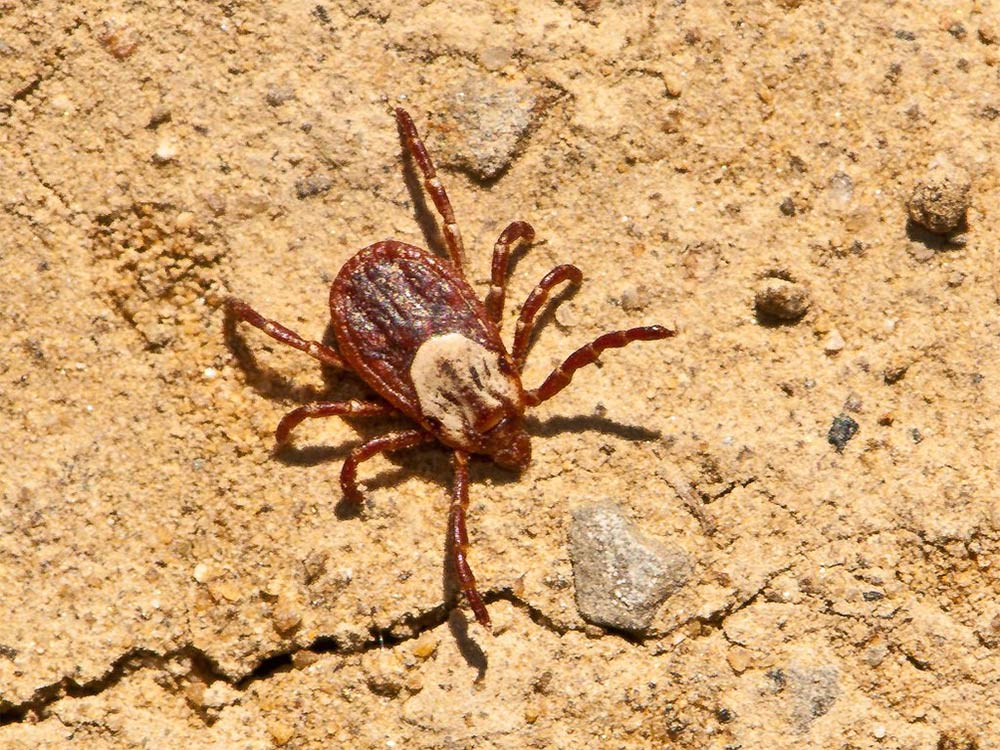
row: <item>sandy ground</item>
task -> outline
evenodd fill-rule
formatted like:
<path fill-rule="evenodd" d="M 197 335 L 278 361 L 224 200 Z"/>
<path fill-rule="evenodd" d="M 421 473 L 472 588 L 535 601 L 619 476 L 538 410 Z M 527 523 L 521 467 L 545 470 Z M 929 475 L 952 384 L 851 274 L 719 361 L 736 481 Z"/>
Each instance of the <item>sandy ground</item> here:
<path fill-rule="evenodd" d="M 1000 14 L 992 2 L 477 2 L 84 2 L 0 1 L 0 433 L 0 745 L 4 748 L 624 748 L 905 748 L 965 750 L 1000 746 L 997 292 Z M 447 452 L 431 447 L 374 460 L 361 469 L 370 502 L 360 518 L 339 515 L 338 465 L 354 445 L 399 423 L 330 419 L 303 424 L 291 449 L 273 453 L 272 432 L 283 412 L 319 398 L 359 397 L 365 389 L 243 325 L 226 333 L 218 295 L 236 293 L 289 327 L 320 338 L 328 322 L 328 283 L 354 251 L 384 237 L 440 248 L 432 217 L 405 161 L 390 110 L 402 104 L 415 116 L 449 191 L 469 248 L 469 279 L 485 293 L 492 242 L 511 219 L 531 221 L 539 239 L 517 262 L 503 326 L 509 341 L 519 302 L 554 264 L 575 262 L 587 278 L 577 294 L 546 315 L 524 375 L 532 386 L 577 346 L 608 329 L 655 323 L 678 327 L 677 338 L 613 352 L 531 416 L 535 460 L 520 477 L 481 461 L 472 465 L 471 557 L 496 627 L 492 637 L 472 622 L 443 566 L 450 466 Z M 575 513 L 596 501 L 614 509 L 653 545 L 686 561 L 684 582 L 637 632 L 623 633 L 582 619 L 569 539 Z M 917 188 L 915 210 L 966 209 L 966 225 L 941 238 L 908 219 L 907 202 Z"/>

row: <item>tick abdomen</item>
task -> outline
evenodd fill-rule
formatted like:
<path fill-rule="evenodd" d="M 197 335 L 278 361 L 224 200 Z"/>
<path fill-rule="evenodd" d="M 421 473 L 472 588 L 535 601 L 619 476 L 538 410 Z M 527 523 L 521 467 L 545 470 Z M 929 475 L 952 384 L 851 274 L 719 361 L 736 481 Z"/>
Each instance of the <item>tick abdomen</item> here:
<path fill-rule="evenodd" d="M 390 240 L 367 247 L 345 264 L 331 287 L 331 313 L 339 349 L 355 371 L 378 393 L 410 417 L 418 417 L 413 408 L 418 402 L 418 393 L 409 374 L 417 353 L 429 340 L 455 333 L 497 357 L 504 352 L 496 327 L 487 319 L 482 305 L 471 288 L 449 262 L 419 248 Z"/>

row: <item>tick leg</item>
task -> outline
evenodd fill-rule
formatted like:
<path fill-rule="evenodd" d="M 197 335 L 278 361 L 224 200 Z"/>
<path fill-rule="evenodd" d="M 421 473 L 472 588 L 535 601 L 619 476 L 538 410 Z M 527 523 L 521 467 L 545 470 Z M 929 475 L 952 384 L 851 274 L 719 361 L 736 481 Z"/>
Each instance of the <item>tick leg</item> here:
<path fill-rule="evenodd" d="M 519 372 L 523 370 L 529 342 L 535 323 L 535 318 L 538 312 L 547 300 L 553 288 L 564 281 L 568 281 L 575 286 L 580 284 L 582 280 L 582 273 L 576 266 L 566 264 L 558 266 L 550 271 L 539 283 L 529 295 L 521 309 L 516 327 L 512 351 L 512 357 Z"/>
<path fill-rule="evenodd" d="M 421 430 L 414 429 L 385 435 L 374 439 L 354 449 L 345 461 L 341 472 L 340 481 L 345 500 L 360 507 L 363 503 L 363 496 L 356 482 L 358 465 L 380 453 L 390 452 L 407 448 L 435 440 L 434 436 Z"/>
<path fill-rule="evenodd" d="M 503 310 L 510 252 L 514 247 L 522 242 L 531 242 L 534 237 L 534 231 L 530 224 L 522 221 L 517 221 L 510 224 L 500 235 L 495 245 L 492 260 L 492 269 L 491 286 L 485 301 L 485 307 L 489 318 L 495 322 L 500 322 Z"/>
<path fill-rule="evenodd" d="M 453 452 L 454 480 L 448 525 L 448 538 L 452 559 L 461 589 L 480 625 L 491 631 L 491 622 L 485 605 L 476 587 L 476 580 L 467 560 L 467 552 L 469 546 L 466 525 L 466 511 L 469 503 L 468 484 L 468 454 L 457 450 Z"/>
<path fill-rule="evenodd" d="M 399 414 L 396 410 L 387 403 L 380 402 L 347 401 L 345 402 L 316 402 L 295 409 L 284 416 L 279 423 L 275 433 L 276 443 L 280 446 L 288 442 L 292 430 L 305 419 L 335 416 L 363 416 L 368 417 L 389 416 Z"/>
<path fill-rule="evenodd" d="M 534 406 L 552 397 L 569 384 L 575 372 L 580 368 L 595 363 L 605 349 L 623 347 L 635 341 L 646 341 L 663 339 L 673 336 L 676 332 L 657 325 L 607 333 L 599 337 L 592 342 L 580 348 L 572 354 L 548 376 L 541 386 L 525 394 L 527 405 Z"/>
<path fill-rule="evenodd" d="M 340 369 L 351 371 L 350 367 L 346 362 L 334 349 L 319 342 L 306 340 L 298 334 L 276 322 L 265 318 L 244 302 L 230 296 L 226 301 L 227 309 L 236 317 L 260 329 L 273 338 L 284 344 L 291 346 L 308 354 L 323 363 Z"/>
<path fill-rule="evenodd" d="M 437 175 L 430 157 L 409 114 L 401 108 L 396 108 L 395 116 L 404 141 L 404 145 L 423 175 L 425 188 L 442 218 L 445 243 L 453 264 L 464 274 L 464 247 L 460 232 L 456 222 L 453 210 L 444 187 Z"/>

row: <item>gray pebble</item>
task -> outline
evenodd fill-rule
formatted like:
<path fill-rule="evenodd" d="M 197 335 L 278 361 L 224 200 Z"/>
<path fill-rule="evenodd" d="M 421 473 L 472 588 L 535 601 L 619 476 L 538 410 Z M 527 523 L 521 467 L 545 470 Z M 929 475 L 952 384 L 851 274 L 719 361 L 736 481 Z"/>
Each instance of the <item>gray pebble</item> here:
<path fill-rule="evenodd" d="M 295 92 L 289 85 L 274 85 L 269 88 L 265 96 L 265 101 L 269 106 L 276 107 L 281 105 L 286 102 L 295 98 Z"/>
<path fill-rule="evenodd" d="M 642 534 L 624 515 L 616 504 L 609 502 L 595 502 L 576 508 L 572 513 L 572 521 L 569 533 L 569 550 L 574 576 L 577 606 L 582 618 L 594 624 L 633 633 L 641 633 L 647 629 L 661 604 L 687 581 L 692 570 L 688 555 L 678 548 L 668 547 Z"/>
<path fill-rule="evenodd" d="M 501 85 L 491 79 L 472 79 L 450 97 L 446 116 L 455 122 L 448 128 L 461 139 L 455 145 L 455 151 L 448 157 L 448 163 L 466 171 L 481 180 L 489 180 L 506 170 L 522 147 L 522 142 L 534 123 L 535 97 L 525 90 Z"/>
<path fill-rule="evenodd" d="M 792 721 L 799 731 L 807 731 L 811 723 L 817 718 L 830 712 L 840 693 L 838 668 L 831 666 L 818 666 L 816 667 L 792 667 L 784 670 L 785 689 L 789 704 L 789 710 Z"/>
<path fill-rule="evenodd" d="M 314 174 L 296 180 L 295 185 L 296 196 L 301 200 L 327 191 L 332 187 L 333 181 L 330 177 L 324 174 Z"/>

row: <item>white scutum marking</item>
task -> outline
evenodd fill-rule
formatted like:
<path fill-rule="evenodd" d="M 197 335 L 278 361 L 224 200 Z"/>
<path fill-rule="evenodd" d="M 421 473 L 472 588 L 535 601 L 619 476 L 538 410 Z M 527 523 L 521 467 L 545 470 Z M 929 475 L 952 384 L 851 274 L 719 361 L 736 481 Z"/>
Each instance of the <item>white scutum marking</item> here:
<path fill-rule="evenodd" d="M 415 355 L 410 372 L 422 414 L 440 421 L 444 437 L 458 441 L 473 432 L 477 415 L 518 402 L 518 393 L 515 383 L 499 369 L 499 356 L 457 332 L 433 337 L 422 344 Z"/>

